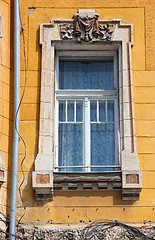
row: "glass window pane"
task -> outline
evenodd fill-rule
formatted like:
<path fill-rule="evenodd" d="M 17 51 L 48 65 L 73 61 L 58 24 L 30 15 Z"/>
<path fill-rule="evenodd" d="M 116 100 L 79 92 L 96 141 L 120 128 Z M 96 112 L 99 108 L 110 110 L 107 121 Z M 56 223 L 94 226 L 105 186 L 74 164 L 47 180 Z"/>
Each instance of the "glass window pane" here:
<path fill-rule="evenodd" d="M 68 124 L 62 123 L 60 124 L 59 125 L 59 166 L 82 166 L 83 164 L 83 124 Z M 82 168 L 62 168 L 61 172 L 62 171 L 82 171 Z"/>
<path fill-rule="evenodd" d="M 73 122 L 74 120 L 74 101 L 67 101 L 67 117 L 69 122 Z"/>
<path fill-rule="evenodd" d="M 114 124 L 91 124 L 91 165 L 115 165 L 115 152 L 114 133 Z M 103 168 L 92 168 L 92 171 L 103 171 Z M 110 170 L 110 168 L 108 169 L 105 168 L 104 170 Z"/>
<path fill-rule="evenodd" d="M 106 101 L 104 100 L 100 100 L 99 103 L 99 121 L 102 122 L 106 122 Z"/>
<path fill-rule="evenodd" d="M 63 101 L 59 101 L 59 121 L 64 122 L 66 121 L 66 101 L 65 100 Z"/>
<path fill-rule="evenodd" d="M 88 60 L 84 61 L 76 61 L 74 60 L 70 61 L 64 60 L 60 60 L 59 65 L 59 89 L 93 89 L 110 90 L 114 89 L 114 72 L 113 61 L 111 60 L 97 61 L 90 60 L 89 62 Z"/>
<path fill-rule="evenodd" d="M 77 101 L 76 104 L 76 121 L 78 122 L 82 122 L 83 120 L 83 102 L 81 101 Z"/>
<path fill-rule="evenodd" d="M 110 122 L 114 122 L 114 100 L 108 100 L 107 103 L 107 108 L 108 116 L 107 121 Z"/>
<path fill-rule="evenodd" d="M 97 101 L 90 101 L 90 121 L 93 122 L 97 121 Z"/>

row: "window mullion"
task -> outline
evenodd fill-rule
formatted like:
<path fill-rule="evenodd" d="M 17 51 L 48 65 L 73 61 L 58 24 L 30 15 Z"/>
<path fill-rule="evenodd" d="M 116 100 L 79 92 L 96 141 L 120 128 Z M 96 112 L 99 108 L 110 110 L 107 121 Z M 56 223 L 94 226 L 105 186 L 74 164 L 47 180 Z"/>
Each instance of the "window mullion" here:
<path fill-rule="evenodd" d="M 107 103 L 107 99 L 106 102 L 106 124 L 108 120 L 108 116 Z"/>
<path fill-rule="evenodd" d="M 118 165 L 119 163 L 119 159 L 120 161 L 119 156 L 119 147 L 120 149 L 119 142 L 119 128 L 118 124 L 119 126 L 118 121 L 118 103 L 116 99 L 115 98 L 114 105 L 114 111 L 115 115 L 114 113 L 115 119 L 115 164 Z"/>
<path fill-rule="evenodd" d="M 74 104 L 74 122 L 76 122 L 76 103 L 77 101 L 75 99 Z"/>
<path fill-rule="evenodd" d="M 59 117 L 59 103 L 57 99 L 55 102 L 55 105 L 57 106 L 55 106 L 57 110 L 57 113 L 55 115 L 55 159 L 54 164 L 55 166 L 54 167 L 57 167 L 58 166 L 58 154 L 59 150 L 58 137 L 59 121 L 58 117 L 59 119 L 58 115 Z M 58 171 L 58 169 L 56 168 L 55 171 Z"/>
<path fill-rule="evenodd" d="M 86 166 L 90 166 L 90 102 L 87 97 L 86 99 L 85 97 L 85 103 L 84 107 L 85 111 L 84 118 L 84 126 L 85 124 L 84 129 L 84 154 L 85 164 Z M 90 171 L 90 167 L 88 167 L 84 170 L 88 172 Z"/>
<path fill-rule="evenodd" d="M 68 122 L 68 100 L 66 100 L 66 110 L 65 108 L 66 112 L 66 117 L 65 122 Z"/>
<path fill-rule="evenodd" d="M 97 99 L 97 123 L 99 123 L 99 101 Z"/>

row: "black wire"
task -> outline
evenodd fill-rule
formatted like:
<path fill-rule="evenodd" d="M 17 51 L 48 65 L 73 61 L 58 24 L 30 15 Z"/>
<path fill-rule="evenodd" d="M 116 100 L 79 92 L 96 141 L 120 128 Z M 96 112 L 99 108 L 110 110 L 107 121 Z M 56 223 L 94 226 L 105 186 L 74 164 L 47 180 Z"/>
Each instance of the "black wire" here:
<path fill-rule="evenodd" d="M 142 239 L 154 240 L 154 238 L 152 238 L 144 234 L 137 228 L 120 222 L 116 220 L 107 222 L 99 220 L 100 221 L 96 221 L 88 225 L 83 229 L 81 230 L 77 230 L 78 233 L 80 238 L 78 239 L 85 240 L 92 239 L 93 236 L 96 236 L 96 239 L 104 239 L 104 234 L 110 229 L 111 229 L 116 226 L 117 227 L 122 227 L 120 228 L 126 230 L 127 233 L 132 234 L 133 237 L 143 240 Z M 58 235 L 59 233 L 58 239 L 60 239 L 60 237 L 68 236 L 68 232 L 69 230 L 72 234 L 73 232 L 73 231 L 69 229 L 68 230 L 64 229 L 66 230 L 58 230 Z M 25 240 L 28 238 L 23 238 L 18 235 L 15 235 L 7 233 L 3 230 L 0 227 L 0 232 L 1 232 L 5 234 L 10 237 L 10 236 L 14 236 L 17 239 Z M 40 239 L 41 236 L 38 235 L 38 238 L 36 235 L 36 231 L 35 227 L 34 227 L 30 237 L 32 238 L 32 234 L 34 239 L 35 238 Z M 23 235 L 25 231 L 22 231 L 25 229 L 20 226 L 18 233 L 21 232 Z M 8 224 L 8 222 L 0 217 L 0 221 L 4 222 L 7 226 Z M 9 238 L 4 238 L 7 239 L 11 239 Z"/>
<path fill-rule="evenodd" d="M 131 233 L 132 235 L 137 237 L 141 239 L 147 239 L 154 240 L 154 238 L 148 236 L 143 233 L 138 229 L 137 228 L 120 222 L 115 220 L 116 221 L 110 221 L 105 223 L 105 220 L 98 220 L 100 221 L 96 221 L 90 224 L 83 229 L 81 233 L 82 233 L 82 239 L 89 239 L 89 238 L 93 233 L 93 235 L 100 231 L 105 232 L 109 229 L 115 227 L 113 226 L 118 226 L 126 230 L 126 231 Z"/>
<path fill-rule="evenodd" d="M 153 240 L 154 238 L 149 237 L 136 228 L 132 226 L 122 223 L 118 222 L 118 224 L 117 222 L 118 226 L 122 226 L 128 230 L 128 229 L 132 232 L 137 236 L 139 235 L 141 237 L 145 237 L 143 238 Z"/>
<path fill-rule="evenodd" d="M 11 234 L 7 232 L 3 231 L 0 227 L 0 232 L 4 233 L 6 236 L 9 236 L 9 238 L 4 238 L 6 239 L 10 239 L 11 235 L 12 236 L 18 239 L 25 240 L 25 239 L 15 234 Z"/>

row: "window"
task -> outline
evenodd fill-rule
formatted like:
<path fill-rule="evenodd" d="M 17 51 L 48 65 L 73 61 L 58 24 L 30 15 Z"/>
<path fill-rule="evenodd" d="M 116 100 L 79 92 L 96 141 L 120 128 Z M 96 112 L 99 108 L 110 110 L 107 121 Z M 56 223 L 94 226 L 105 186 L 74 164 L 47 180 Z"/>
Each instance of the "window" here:
<path fill-rule="evenodd" d="M 66 171 L 69 172 L 94 172 L 113 171 L 118 170 L 119 160 L 118 127 L 118 101 L 117 66 L 117 60 L 116 53 L 112 52 L 99 54 L 90 52 L 82 52 L 83 56 L 80 57 L 79 53 L 71 52 L 72 57 L 59 55 L 57 61 L 56 105 L 55 134 L 55 143 L 56 159 L 55 170 L 62 172 Z"/>
<path fill-rule="evenodd" d="M 61 190 L 77 189 L 78 190 L 93 189 L 93 190 L 122 188 L 122 199 L 133 200 L 138 199 L 140 190 L 142 185 L 142 178 L 137 155 L 134 122 L 134 105 L 132 83 L 132 62 L 133 26 L 130 24 L 124 24 L 121 20 L 115 19 L 111 20 L 99 19 L 99 14 L 93 10 L 85 9 L 80 9 L 74 15 L 72 19 L 52 19 L 50 23 L 45 23 L 40 25 L 40 43 L 42 47 L 41 83 L 39 130 L 38 152 L 35 161 L 35 170 L 32 175 L 32 184 L 35 191 L 36 199 L 52 197 L 54 189 Z M 116 56 L 117 51 L 118 59 Z"/>

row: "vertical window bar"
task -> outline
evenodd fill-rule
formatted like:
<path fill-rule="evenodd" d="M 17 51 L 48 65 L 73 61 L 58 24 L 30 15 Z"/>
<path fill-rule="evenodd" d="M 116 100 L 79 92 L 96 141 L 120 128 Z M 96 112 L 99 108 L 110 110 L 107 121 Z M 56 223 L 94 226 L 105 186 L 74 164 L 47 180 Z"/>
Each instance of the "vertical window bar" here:
<path fill-rule="evenodd" d="M 76 99 L 74 102 L 74 122 L 76 122 Z"/>
<path fill-rule="evenodd" d="M 116 165 L 119 164 L 119 157 L 120 159 L 119 152 L 120 145 L 119 138 L 119 133 L 118 118 L 118 103 L 116 98 L 114 101 L 114 114 L 115 130 L 115 163 Z"/>
<path fill-rule="evenodd" d="M 66 120 L 65 118 L 66 121 L 64 122 L 68 122 L 68 100 L 66 100 Z"/>
<path fill-rule="evenodd" d="M 108 116 L 107 103 L 107 99 L 106 102 L 106 107 L 105 105 L 106 109 L 106 122 L 107 124 Z"/>
<path fill-rule="evenodd" d="M 85 98 L 84 109 L 85 113 L 84 111 L 84 123 L 85 121 L 84 128 L 84 154 L 85 164 L 86 166 L 90 166 L 90 101 L 88 101 L 88 98 Z M 86 172 L 90 172 L 90 167 L 85 169 Z"/>
<path fill-rule="evenodd" d="M 97 123 L 99 123 L 99 101 L 97 99 Z"/>
<path fill-rule="evenodd" d="M 59 117 L 59 103 L 56 99 L 55 103 L 56 105 L 56 109 L 58 109 L 57 114 L 55 116 L 56 120 L 55 118 L 55 150 L 54 148 L 55 152 L 55 160 L 53 164 L 55 165 L 53 166 L 58 166 L 58 153 L 59 149 L 58 140 L 58 132 L 59 122 L 58 117 L 59 119 L 58 115 Z M 58 171 L 58 169 L 55 169 L 55 171 Z"/>

